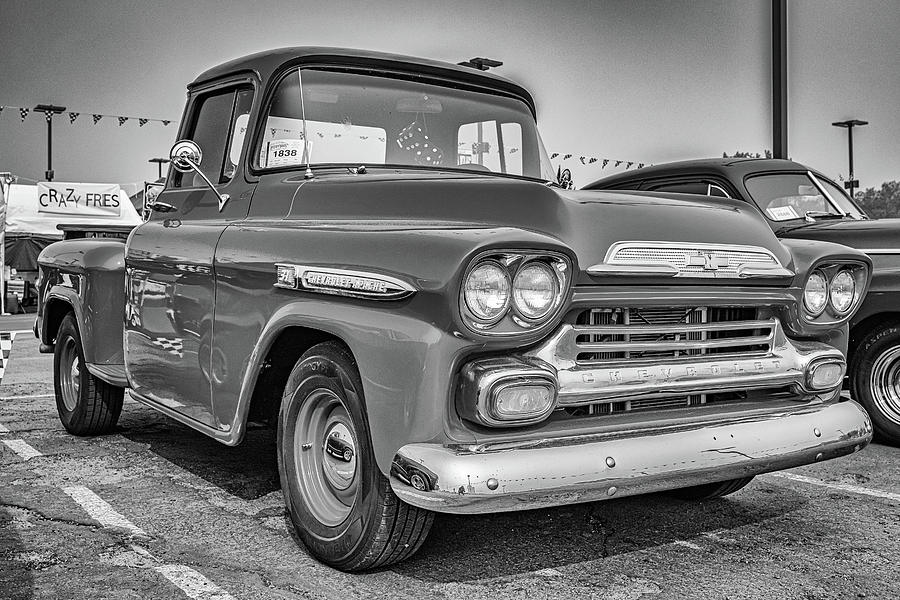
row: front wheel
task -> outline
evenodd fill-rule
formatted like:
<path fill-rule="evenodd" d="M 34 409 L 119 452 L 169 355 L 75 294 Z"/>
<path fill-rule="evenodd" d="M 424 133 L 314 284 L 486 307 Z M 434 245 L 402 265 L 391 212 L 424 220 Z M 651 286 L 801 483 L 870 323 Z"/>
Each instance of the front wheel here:
<path fill-rule="evenodd" d="M 900 445 L 900 326 L 894 325 L 877 329 L 866 336 L 858 346 L 850 365 L 852 397 L 866 409 L 872 420 L 875 432 L 881 439 L 894 445 Z"/>
<path fill-rule="evenodd" d="M 96 435 L 111 432 L 115 427 L 121 412 L 124 396 L 124 389 L 109 384 L 91 374 L 85 365 L 82 342 L 74 314 L 70 312 L 62 321 L 56 337 L 54 356 L 54 388 L 58 413 L 62 424 L 69 433 L 81 436 Z"/>
<path fill-rule="evenodd" d="M 315 345 L 299 358 L 288 379 L 279 413 L 277 442 L 279 472 L 287 509 L 297 534 L 312 554 L 324 563 L 345 571 L 358 571 L 381 567 L 403 560 L 412 555 L 424 542 L 433 520 L 433 513 L 409 505 L 398 499 L 375 462 L 369 433 L 361 382 L 354 360 L 347 348 L 335 341 Z"/>

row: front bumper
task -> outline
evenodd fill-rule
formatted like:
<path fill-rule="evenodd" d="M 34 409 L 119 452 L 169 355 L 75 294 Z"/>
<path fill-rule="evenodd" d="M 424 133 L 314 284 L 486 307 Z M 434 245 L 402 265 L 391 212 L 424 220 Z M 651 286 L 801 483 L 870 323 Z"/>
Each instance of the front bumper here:
<path fill-rule="evenodd" d="M 486 513 L 528 509 L 622 497 L 750 476 L 825 460 L 858 451 L 872 440 L 872 426 L 869 417 L 857 403 L 847 402 L 819 404 L 762 415 L 725 418 L 714 422 L 573 437 L 466 446 L 444 446 L 437 444 L 407 444 L 398 451 L 391 470 L 391 486 L 400 499 L 417 507 L 448 513 Z"/>

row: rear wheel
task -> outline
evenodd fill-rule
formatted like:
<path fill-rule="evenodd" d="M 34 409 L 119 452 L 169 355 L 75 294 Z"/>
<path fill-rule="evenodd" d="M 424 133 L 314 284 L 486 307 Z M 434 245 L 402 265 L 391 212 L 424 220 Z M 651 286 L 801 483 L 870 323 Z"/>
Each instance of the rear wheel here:
<path fill-rule="evenodd" d="M 894 445 L 900 445 L 900 326 L 892 325 L 877 329 L 869 334 L 862 340 L 853 356 L 849 371 L 851 375 L 851 390 L 853 399 L 862 404 L 871 417 L 876 434 L 882 439 Z"/>
<path fill-rule="evenodd" d="M 70 312 L 62 321 L 56 337 L 54 356 L 54 387 L 57 407 L 61 422 L 67 431 L 75 435 L 84 436 L 108 433 L 114 429 L 121 412 L 124 396 L 124 389 L 109 384 L 91 374 L 85 366 L 82 342 L 74 314 Z"/>
<path fill-rule="evenodd" d="M 752 475 L 751 477 L 747 477 L 689 487 L 675 490 L 671 492 L 674 496 L 682 499 L 695 501 L 712 499 L 722 497 L 738 491 L 750 483 L 753 479 Z"/>
<path fill-rule="evenodd" d="M 343 344 L 326 342 L 315 346 L 301 356 L 291 372 L 283 395 L 278 425 L 278 456 L 279 472 L 287 509 L 298 536 L 317 559 L 340 570 L 357 571 L 386 566 L 411 556 L 424 542 L 433 520 L 433 513 L 406 504 L 397 498 L 375 462 L 369 433 L 361 382 L 353 357 Z"/>

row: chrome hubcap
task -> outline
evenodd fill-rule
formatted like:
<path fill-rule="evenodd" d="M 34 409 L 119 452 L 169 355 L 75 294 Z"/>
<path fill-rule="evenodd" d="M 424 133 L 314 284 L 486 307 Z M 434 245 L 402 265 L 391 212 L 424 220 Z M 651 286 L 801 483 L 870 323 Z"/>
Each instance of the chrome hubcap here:
<path fill-rule="evenodd" d="M 874 401 L 882 415 L 894 423 L 900 425 L 900 346 L 886 351 L 877 358 L 873 366 L 870 377 L 870 387 Z"/>
<path fill-rule="evenodd" d="M 60 382 L 61 394 L 64 406 L 69 411 L 74 411 L 78 403 L 80 387 L 80 362 L 78 356 L 77 347 L 74 339 L 69 338 L 65 340 L 60 359 Z"/>
<path fill-rule="evenodd" d="M 336 526 L 345 520 L 350 513 L 355 500 L 358 485 L 357 468 L 358 464 L 356 435 L 348 413 L 341 399 L 329 389 L 317 389 L 303 404 L 297 418 L 293 439 L 296 474 L 299 489 L 308 510 L 322 523 L 329 526 Z"/>

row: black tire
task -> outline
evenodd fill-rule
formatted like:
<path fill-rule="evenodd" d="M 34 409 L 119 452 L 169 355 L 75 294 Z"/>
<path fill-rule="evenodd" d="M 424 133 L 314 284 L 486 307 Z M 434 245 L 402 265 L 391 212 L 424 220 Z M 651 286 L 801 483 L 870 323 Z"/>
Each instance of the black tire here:
<path fill-rule="evenodd" d="M 729 495 L 736 492 L 746 486 L 753 480 L 753 476 L 741 478 L 678 489 L 671 492 L 674 496 L 684 500 L 699 501 L 713 499 Z"/>
<path fill-rule="evenodd" d="M 311 554 L 323 563 L 344 571 L 360 571 L 382 567 L 404 560 L 416 552 L 426 538 L 433 520 L 433 513 L 408 505 L 397 498 L 375 461 L 369 431 L 362 385 L 354 359 L 346 346 L 336 342 L 324 342 L 305 352 L 296 363 L 287 381 L 279 413 L 277 440 L 279 473 L 287 510 L 296 532 Z"/>
<path fill-rule="evenodd" d="M 61 422 L 69 433 L 80 436 L 88 436 L 108 433 L 114 430 L 122 409 L 124 394 L 124 389 L 107 383 L 91 374 L 85 366 L 82 342 L 74 314 L 70 312 L 62 321 L 56 337 L 54 356 L 54 388 L 57 408 Z"/>
<path fill-rule="evenodd" d="M 864 406 L 871 417 L 876 435 L 882 440 L 893 445 L 900 445 L 900 326 L 893 324 L 876 329 L 863 338 L 854 353 L 849 369 L 852 398 Z"/>

